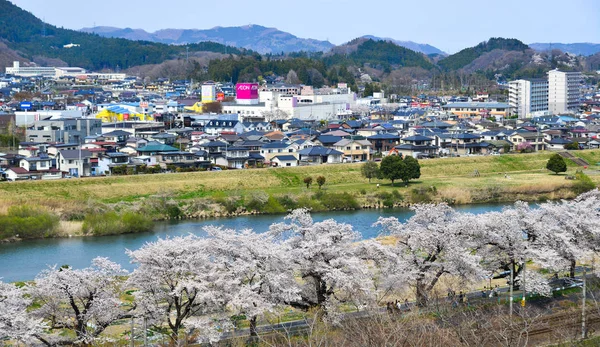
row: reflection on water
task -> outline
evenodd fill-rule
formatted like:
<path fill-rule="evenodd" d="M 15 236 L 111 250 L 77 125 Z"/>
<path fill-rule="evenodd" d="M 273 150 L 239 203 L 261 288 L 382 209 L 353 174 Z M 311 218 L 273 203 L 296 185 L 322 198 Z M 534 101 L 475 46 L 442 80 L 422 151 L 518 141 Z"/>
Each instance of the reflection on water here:
<path fill-rule="evenodd" d="M 204 235 L 202 228 L 208 225 L 216 225 L 234 229 L 251 228 L 258 232 L 265 232 L 272 223 L 282 222 L 285 216 L 243 216 L 234 218 L 197 221 L 165 222 L 157 223 L 152 232 L 111 236 L 56 239 L 33 240 L 7 244 L 0 244 L 0 278 L 6 282 L 29 280 L 34 279 L 35 275 L 48 266 L 68 264 L 76 268 L 88 267 L 91 260 L 98 256 L 108 257 L 130 271 L 134 268 L 125 252 L 128 249 L 134 250 L 140 248 L 144 243 L 169 236 L 178 236 L 192 234 L 200 236 Z M 372 226 L 379 217 L 396 217 L 401 220 L 409 218 L 413 213 L 408 209 L 395 209 L 393 210 L 374 210 L 342 211 L 319 213 L 313 214 L 313 220 L 318 221 L 332 218 L 339 222 L 352 225 L 354 229 L 360 232 L 364 239 L 376 237 L 381 229 Z M 501 209 L 504 205 L 468 205 L 455 208 L 463 212 L 478 213 Z"/>

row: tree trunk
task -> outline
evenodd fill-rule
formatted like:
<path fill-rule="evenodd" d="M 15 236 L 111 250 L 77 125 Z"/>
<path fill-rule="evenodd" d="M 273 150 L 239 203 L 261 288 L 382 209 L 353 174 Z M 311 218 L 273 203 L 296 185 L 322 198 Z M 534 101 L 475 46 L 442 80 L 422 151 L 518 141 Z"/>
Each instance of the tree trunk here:
<path fill-rule="evenodd" d="M 416 304 L 421 307 L 425 307 L 427 306 L 428 298 L 426 287 L 426 285 L 422 279 L 418 279 L 416 285 Z"/>
<path fill-rule="evenodd" d="M 391 183 L 391 185 L 394 186 L 394 181 L 392 178 Z"/>
<path fill-rule="evenodd" d="M 576 260 L 574 259 L 573 258 L 570 262 L 570 278 L 574 278 L 575 276 L 576 264 Z"/>
<path fill-rule="evenodd" d="M 258 336 L 257 327 L 257 316 L 252 316 L 250 319 L 250 336 L 252 337 L 256 337 Z"/>
<path fill-rule="evenodd" d="M 326 299 L 326 284 L 323 280 L 319 278 L 315 278 L 315 286 L 318 306 L 322 306 L 325 303 Z"/>

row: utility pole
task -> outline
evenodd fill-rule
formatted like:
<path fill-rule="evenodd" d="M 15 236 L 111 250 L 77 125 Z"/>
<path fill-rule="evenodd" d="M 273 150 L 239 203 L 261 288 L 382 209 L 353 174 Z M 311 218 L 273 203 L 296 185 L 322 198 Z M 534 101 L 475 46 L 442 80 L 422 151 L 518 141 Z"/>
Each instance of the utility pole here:
<path fill-rule="evenodd" d="M 132 316 L 131 321 L 131 335 L 130 337 L 131 347 L 135 347 L 134 330 L 134 319 Z"/>
<path fill-rule="evenodd" d="M 526 286 L 525 288 L 526 282 L 525 278 L 526 264 L 526 259 L 524 259 L 523 262 L 522 274 L 523 282 L 523 294 L 521 306 L 524 307 L 525 307 L 526 303 Z"/>
<path fill-rule="evenodd" d="M 144 338 L 144 347 L 146 347 L 148 346 L 147 331 L 147 319 L 145 316 L 143 319 Z"/>
<path fill-rule="evenodd" d="M 509 302 L 509 315 L 511 324 L 512 324 L 513 306 L 513 293 L 514 273 L 514 261 L 511 262 L 510 271 L 510 289 L 509 293 L 510 297 Z"/>
<path fill-rule="evenodd" d="M 582 309 L 582 334 L 581 338 L 584 339 L 586 338 L 586 281 L 586 268 L 587 267 L 583 266 L 583 282 Z"/>

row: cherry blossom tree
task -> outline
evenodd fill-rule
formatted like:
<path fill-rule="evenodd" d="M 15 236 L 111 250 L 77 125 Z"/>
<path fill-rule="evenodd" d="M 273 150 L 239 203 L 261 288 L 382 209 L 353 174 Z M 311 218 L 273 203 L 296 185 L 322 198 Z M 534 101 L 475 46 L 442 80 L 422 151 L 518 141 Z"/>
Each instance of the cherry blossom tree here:
<path fill-rule="evenodd" d="M 385 231 L 398 238 L 396 245 L 392 249 L 394 255 L 390 260 L 395 267 L 389 272 L 399 277 L 399 282 L 403 282 L 415 288 L 417 303 L 422 306 L 427 306 L 430 294 L 442 276 L 446 274 L 459 276 L 465 279 L 475 279 L 482 276 L 478 255 L 472 252 L 473 246 L 468 236 L 474 217 L 469 214 L 458 213 L 446 204 L 424 204 L 411 207 L 416 213 L 405 223 L 399 222 L 397 218 L 380 218 L 376 225 L 381 225 Z"/>
<path fill-rule="evenodd" d="M 204 229 L 208 234 L 207 249 L 214 261 L 223 265 L 233 278 L 233 284 L 229 289 L 231 293 L 228 305 L 229 309 L 238 314 L 242 314 L 249 318 L 251 336 L 257 336 L 257 317 L 266 312 L 272 312 L 276 306 L 299 299 L 299 286 L 295 280 L 290 255 L 281 243 L 276 240 L 274 235 L 270 233 L 258 234 L 248 229 L 238 231 L 211 226 Z"/>
<path fill-rule="evenodd" d="M 127 251 L 132 262 L 138 265 L 129 278 L 128 284 L 137 290 L 134 294 L 138 307 L 137 313 L 143 316 L 158 330 L 163 330 L 164 323 L 167 323 L 169 336 L 174 343 L 178 342 L 183 329 L 190 331 L 197 329 L 203 334 L 212 339 L 217 335 L 215 331 L 221 322 L 227 303 L 231 301 L 231 291 L 227 290 L 235 283 L 224 263 L 214 261 L 207 249 L 207 240 L 192 236 L 162 239 L 146 244 L 137 251 Z"/>
<path fill-rule="evenodd" d="M 576 261 L 591 257 L 600 250 L 600 194 L 597 189 L 584 194 L 571 201 L 550 202 L 541 204 L 539 209 L 543 216 L 544 226 L 541 235 L 543 242 L 553 249 L 569 268 L 570 276 L 574 278 L 575 274 Z"/>
<path fill-rule="evenodd" d="M 472 236 L 478 245 L 477 253 L 484 259 L 483 266 L 490 271 L 501 269 L 513 272 L 513 283 L 508 283 L 515 286 L 523 277 L 521 273 L 525 262 L 532 260 L 546 268 L 553 269 L 560 267 L 560 262 L 555 251 L 550 246 L 542 236 L 547 228 L 544 216 L 539 209 L 533 209 L 523 202 L 517 202 L 512 206 L 501 211 L 494 211 L 481 214 L 473 223 L 474 228 Z M 530 290 L 540 294 L 549 294 L 543 278 L 527 274 L 524 279 L 531 277 Z M 539 284 L 534 286 L 534 282 Z"/>
<path fill-rule="evenodd" d="M 352 229 L 351 225 L 338 223 L 331 219 L 320 222 L 314 222 L 308 211 L 304 209 L 299 209 L 291 212 L 285 219 L 290 222 L 273 224 L 270 228 L 270 232 L 284 237 L 287 250 L 290 254 L 295 270 L 302 282 L 300 294 L 300 300 L 290 301 L 290 306 L 307 311 L 313 308 L 321 308 L 328 318 L 335 319 L 335 313 L 339 304 L 343 302 L 351 302 L 358 307 L 362 307 L 371 298 L 373 286 L 367 265 L 359 252 L 359 248 L 354 247 L 354 243 L 360 239 L 360 234 Z"/>
<path fill-rule="evenodd" d="M 41 318 L 33 318 L 27 313 L 28 306 L 32 303 L 31 299 L 25 296 L 25 291 L 15 285 L 7 283 L 0 282 L 0 341 L 7 339 L 30 344 L 43 330 L 46 327 Z"/>
<path fill-rule="evenodd" d="M 127 273 L 117 264 L 105 258 L 100 257 L 93 259 L 91 267 L 79 270 L 68 267 L 52 268 L 42 271 L 36 278 L 34 284 L 28 285 L 26 289 L 32 300 L 41 306 L 32 311 L 31 315 L 48 323 L 48 327 L 51 332 L 69 330 L 74 332 L 75 339 L 69 338 L 67 334 L 36 334 L 37 339 L 46 345 L 69 344 L 76 343 L 89 344 L 98 339 L 100 334 L 112 323 L 116 320 L 129 317 L 128 309 L 123 308 L 119 297 L 123 292 L 123 282 L 120 277 Z"/>

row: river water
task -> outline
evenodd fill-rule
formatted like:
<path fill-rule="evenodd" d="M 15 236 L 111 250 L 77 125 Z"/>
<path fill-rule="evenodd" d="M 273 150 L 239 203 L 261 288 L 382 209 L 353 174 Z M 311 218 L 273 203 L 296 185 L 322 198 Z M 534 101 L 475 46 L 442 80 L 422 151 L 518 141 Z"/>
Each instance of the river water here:
<path fill-rule="evenodd" d="M 125 253 L 126 249 L 134 250 L 139 248 L 146 243 L 170 236 L 177 236 L 195 234 L 200 236 L 204 234 L 202 227 L 209 225 L 216 225 L 234 229 L 251 228 L 258 232 L 265 232 L 271 224 L 283 221 L 284 216 L 262 216 L 242 216 L 233 218 L 196 221 L 189 221 L 157 223 L 153 231 L 144 233 L 109 236 L 30 240 L 14 243 L 0 244 L 0 279 L 5 282 L 32 280 L 41 270 L 53 265 L 69 265 L 75 268 L 83 268 L 89 266 L 92 259 L 98 256 L 106 257 L 122 265 L 125 269 L 132 270 L 135 266 L 129 262 L 129 258 Z M 341 211 L 318 213 L 313 214 L 313 220 L 318 221 L 333 218 L 338 222 L 352 225 L 356 231 L 360 232 L 364 239 L 374 238 L 380 234 L 380 228 L 371 226 L 381 217 L 395 217 L 402 221 L 410 217 L 413 213 L 407 209 L 389 209 L 387 210 L 373 210 Z M 458 206 L 457 210 L 476 214 L 503 209 L 504 205 L 493 204 Z"/>

